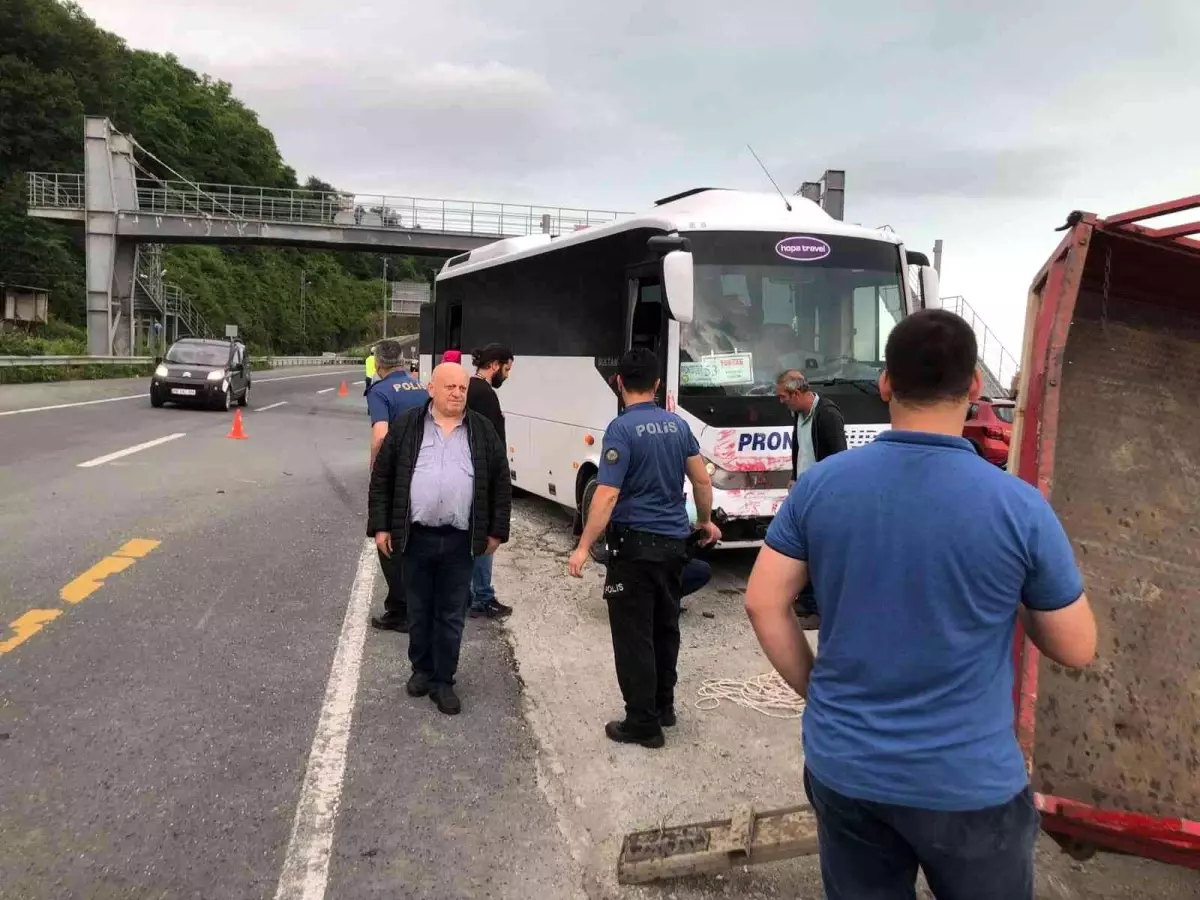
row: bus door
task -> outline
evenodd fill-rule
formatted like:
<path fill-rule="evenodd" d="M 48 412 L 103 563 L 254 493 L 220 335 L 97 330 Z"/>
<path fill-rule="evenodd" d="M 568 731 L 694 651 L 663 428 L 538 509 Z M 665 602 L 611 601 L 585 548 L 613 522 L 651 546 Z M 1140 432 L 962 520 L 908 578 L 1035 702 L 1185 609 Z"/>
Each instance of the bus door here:
<path fill-rule="evenodd" d="M 655 264 L 629 268 L 627 272 L 628 307 L 627 312 L 626 348 L 643 347 L 654 352 L 659 359 L 661 380 L 664 388 L 668 385 L 668 317 L 664 298 L 660 266 Z M 663 397 L 657 398 L 661 404 Z"/>

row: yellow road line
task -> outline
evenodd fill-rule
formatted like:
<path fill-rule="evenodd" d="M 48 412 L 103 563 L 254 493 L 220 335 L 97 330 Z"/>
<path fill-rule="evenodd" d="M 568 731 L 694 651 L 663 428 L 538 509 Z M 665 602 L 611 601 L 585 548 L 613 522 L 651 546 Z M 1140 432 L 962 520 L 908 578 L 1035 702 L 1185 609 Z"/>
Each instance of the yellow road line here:
<path fill-rule="evenodd" d="M 105 557 L 64 587 L 60 593 L 61 600 L 75 605 L 85 599 L 101 587 L 106 578 L 120 572 L 133 565 L 136 560 L 144 557 L 160 545 L 159 541 L 134 538 L 117 550 L 113 555 Z"/>
<path fill-rule="evenodd" d="M 138 559 L 143 558 L 160 545 L 160 541 L 144 539 L 132 539 L 116 551 L 113 555 Z"/>
<path fill-rule="evenodd" d="M 14 636 L 0 643 L 0 656 L 16 648 L 42 629 L 44 625 L 61 615 L 62 609 L 35 609 L 27 612 L 10 624 L 10 629 L 14 632 Z"/>
<path fill-rule="evenodd" d="M 158 547 L 161 542 L 154 540 L 136 538 L 128 541 L 112 554 L 102 559 L 61 589 L 60 597 L 64 602 L 74 605 L 85 599 L 101 587 L 107 577 L 123 571 Z M 15 649 L 63 613 L 61 609 L 34 609 L 28 611 L 9 625 L 14 635 L 0 642 L 0 656 Z"/>

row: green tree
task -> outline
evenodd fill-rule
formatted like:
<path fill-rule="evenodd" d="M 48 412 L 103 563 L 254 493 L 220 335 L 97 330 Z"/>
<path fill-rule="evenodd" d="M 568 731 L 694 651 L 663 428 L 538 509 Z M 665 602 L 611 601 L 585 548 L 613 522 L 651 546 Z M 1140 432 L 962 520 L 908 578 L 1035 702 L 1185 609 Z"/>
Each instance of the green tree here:
<path fill-rule="evenodd" d="M 232 85 L 185 68 L 174 55 L 131 50 L 120 37 L 98 28 L 76 4 L 59 0 L 0 0 L 0 249 L 0 280 L 50 287 L 52 315 L 76 325 L 84 320 L 83 257 L 78 235 L 67 228 L 29 218 L 25 213 L 26 171 L 81 172 L 83 115 L 105 115 L 149 152 L 138 156 L 147 175 L 167 179 L 181 176 L 193 181 L 300 189 L 295 171 L 285 163 L 272 134 L 234 94 Z M 342 349 L 363 341 L 379 328 L 383 258 L 373 254 L 189 246 L 168 250 L 168 279 L 180 285 L 215 329 L 234 322 L 257 348 L 277 352 L 309 352 Z M 387 257 L 390 278 L 431 278 L 432 264 L 400 256 Z M 301 190 L 315 194 L 333 191 L 333 185 L 311 176 Z M 308 282 L 301 316 L 300 280 Z"/>

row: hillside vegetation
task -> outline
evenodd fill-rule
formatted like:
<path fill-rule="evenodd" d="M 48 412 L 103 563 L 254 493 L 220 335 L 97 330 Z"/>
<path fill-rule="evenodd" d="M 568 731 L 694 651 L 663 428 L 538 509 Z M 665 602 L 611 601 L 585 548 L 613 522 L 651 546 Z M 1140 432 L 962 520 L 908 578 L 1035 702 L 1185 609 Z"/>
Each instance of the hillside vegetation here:
<path fill-rule="evenodd" d="M 58 0 L 1 0 L 0 5 L 0 235 L 0 281 L 49 287 L 54 318 L 79 326 L 85 319 L 82 242 L 78 231 L 25 216 L 25 172 L 82 172 L 83 115 L 106 115 L 169 166 L 196 181 L 299 188 L 296 173 L 286 165 L 272 135 L 234 95 L 232 85 L 189 70 L 173 56 L 130 49 L 120 37 L 100 29 L 75 4 Z M 247 248 L 178 247 L 168 250 L 168 280 L 181 286 L 216 330 L 232 322 L 260 352 L 293 353 L 338 350 L 357 344 L 379 331 L 382 302 L 382 256 Z M 428 262 L 389 256 L 389 274 L 394 278 L 425 278 Z M 303 329 L 300 314 L 300 278 L 308 279 Z M 303 187 L 329 189 L 323 182 L 311 177 Z M 153 161 L 141 160 L 148 169 L 155 170 Z"/>

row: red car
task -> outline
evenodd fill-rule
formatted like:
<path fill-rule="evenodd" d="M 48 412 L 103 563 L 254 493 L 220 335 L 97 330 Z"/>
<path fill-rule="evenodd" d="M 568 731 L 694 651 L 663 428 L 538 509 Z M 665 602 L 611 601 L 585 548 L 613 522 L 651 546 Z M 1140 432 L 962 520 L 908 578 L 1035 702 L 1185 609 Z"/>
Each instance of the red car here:
<path fill-rule="evenodd" d="M 1015 402 L 1007 399 L 981 398 L 970 405 L 962 436 L 970 441 L 980 456 L 1003 469 L 1007 466 L 1012 429 L 1015 413 Z"/>

